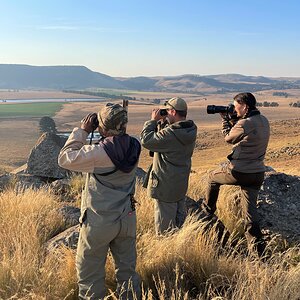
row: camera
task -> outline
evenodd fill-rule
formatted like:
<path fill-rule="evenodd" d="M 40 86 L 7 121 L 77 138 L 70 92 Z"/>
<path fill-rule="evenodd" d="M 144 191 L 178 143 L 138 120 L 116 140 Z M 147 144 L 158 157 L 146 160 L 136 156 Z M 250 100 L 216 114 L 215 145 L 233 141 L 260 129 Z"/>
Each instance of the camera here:
<path fill-rule="evenodd" d="M 99 125 L 99 123 L 98 118 L 96 113 L 93 114 L 92 125 L 92 129 L 93 131 L 97 129 Z"/>
<path fill-rule="evenodd" d="M 169 113 L 167 113 L 167 109 L 160 109 L 159 113 L 160 111 L 160 116 L 165 116 Z"/>
<path fill-rule="evenodd" d="M 227 105 L 229 106 L 224 106 L 208 105 L 207 108 L 207 114 L 224 113 L 230 114 L 230 115 L 234 113 L 234 105 L 232 104 Z"/>

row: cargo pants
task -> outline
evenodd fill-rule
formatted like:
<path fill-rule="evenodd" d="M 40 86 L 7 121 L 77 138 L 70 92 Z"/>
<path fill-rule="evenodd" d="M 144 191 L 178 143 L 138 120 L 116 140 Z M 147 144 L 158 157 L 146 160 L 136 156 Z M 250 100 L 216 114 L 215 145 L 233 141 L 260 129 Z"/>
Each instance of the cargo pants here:
<path fill-rule="evenodd" d="M 259 223 L 259 219 L 256 206 L 257 198 L 259 191 L 264 179 L 264 172 L 254 173 L 243 173 L 231 170 L 227 164 L 217 169 L 209 174 L 208 183 L 208 187 L 206 192 L 205 209 L 209 214 L 214 214 L 216 210 L 216 206 L 219 193 L 220 186 L 224 184 L 227 185 L 237 185 L 241 187 L 241 202 L 242 210 L 245 220 L 245 234 L 248 244 L 255 242 L 258 254 L 262 256 L 264 249 L 262 238 L 262 234 Z"/>
<path fill-rule="evenodd" d="M 160 235 L 175 228 L 181 228 L 186 218 L 186 205 L 185 198 L 175 202 L 165 202 L 155 199 L 155 215 L 154 213 L 156 235 Z"/>
<path fill-rule="evenodd" d="M 99 300 L 104 298 L 106 294 L 105 281 L 105 264 L 109 248 L 115 263 L 115 271 L 117 282 L 117 292 L 118 299 L 133 299 L 133 293 L 136 293 L 138 300 L 140 292 L 140 282 L 139 277 L 135 270 L 136 266 L 136 215 L 135 211 L 130 212 L 128 215 L 114 223 L 106 223 L 90 210 L 87 210 L 87 216 L 82 225 L 79 238 L 76 259 L 76 266 L 78 278 L 79 292 L 79 299 Z"/>

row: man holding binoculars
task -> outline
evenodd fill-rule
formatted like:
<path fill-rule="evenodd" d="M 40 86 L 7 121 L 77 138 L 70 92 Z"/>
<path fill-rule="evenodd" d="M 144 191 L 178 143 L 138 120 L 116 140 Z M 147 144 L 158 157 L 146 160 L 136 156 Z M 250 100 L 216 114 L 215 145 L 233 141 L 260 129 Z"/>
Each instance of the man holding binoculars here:
<path fill-rule="evenodd" d="M 152 167 L 148 170 L 147 182 L 143 185 L 147 185 L 147 195 L 155 199 L 155 227 L 157 235 L 161 235 L 165 232 L 177 227 L 181 227 L 186 217 L 185 196 L 188 186 L 188 181 L 191 168 L 191 157 L 193 153 L 197 132 L 197 128 L 192 120 L 186 120 L 187 110 L 187 103 L 181 98 L 176 97 L 166 101 L 163 109 L 153 109 L 150 120 L 145 123 L 141 135 L 141 142 L 144 147 L 154 153 Z M 163 128 L 158 128 L 158 122 L 163 122 Z"/>
<path fill-rule="evenodd" d="M 105 263 L 109 249 L 114 259 L 117 284 L 117 299 L 135 299 L 139 297 L 140 291 L 140 284 L 139 277 L 135 270 L 136 264 L 136 215 L 133 196 L 135 187 L 135 175 L 141 148 L 139 141 L 125 133 L 128 120 L 126 108 L 118 104 L 107 103 L 98 113 L 91 113 L 84 117 L 79 127 L 74 129 L 60 153 L 58 162 L 61 167 L 74 171 L 88 173 L 82 197 L 80 222 L 81 226 L 77 250 L 76 261 L 79 289 L 79 299 L 104 299 L 106 294 L 105 283 Z M 89 133 L 93 132 L 97 127 L 102 137 L 99 144 L 85 145 Z"/>

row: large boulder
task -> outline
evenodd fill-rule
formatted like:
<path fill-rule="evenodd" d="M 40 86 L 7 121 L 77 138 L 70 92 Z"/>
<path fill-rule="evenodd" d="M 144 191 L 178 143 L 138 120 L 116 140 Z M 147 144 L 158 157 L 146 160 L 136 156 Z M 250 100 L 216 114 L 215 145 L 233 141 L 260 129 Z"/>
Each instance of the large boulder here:
<path fill-rule="evenodd" d="M 80 209 L 76 207 L 72 206 L 65 206 L 59 209 L 59 213 L 62 214 L 62 215 L 67 226 L 73 226 L 79 224 L 80 213 Z"/>
<path fill-rule="evenodd" d="M 53 181 L 50 185 L 50 187 L 53 193 L 58 196 L 60 197 L 61 201 L 67 202 L 71 202 L 75 199 L 72 199 L 70 196 L 69 197 L 71 188 L 70 183 L 70 179 L 60 179 Z"/>
<path fill-rule="evenodd" d="M 43 177 L 35 176 L 28 174 L 20 174 L 18 175 L 12 175 L 12 177 L 15 183 L 14 185 L 14 189 L 16 193 L 23 193 L 25 190 L 30 189 L 37 190 L 46 185 L 47 184 L 43 179 Z"/>
<path fill-rule="evenodd" d="M 300 242 L 300 230 L 299 232 L 300 224 L 300 176 L 293 176 L 282 173 L 271 172 L 266 175 L 265 180 L 261 188 L 258 198 L 258 212 L 260 216 L 262 229 L 268 234 L 275 234 L 281 236 L 289 242 Z"/>
<path fill-rule="evenodd" d="M 68 171 L 58 166 L 58 156 L 61 149 L 65 141 L 55 134 L 53 133 L 44 133 L 39 139 L 33 149 L 32 149 L 28 159 L 26 172 L 32 175 L 59 179 L 67 177 Z"/>
<path fill-rule="evenodd" d="M 45 247 L 48 253 L 50 253 L 63 246 L 73 249 L 76 249 L 78 243 L 80 226 L 78 225 L 74 225 L 51 239 L 46 243 Z"/>

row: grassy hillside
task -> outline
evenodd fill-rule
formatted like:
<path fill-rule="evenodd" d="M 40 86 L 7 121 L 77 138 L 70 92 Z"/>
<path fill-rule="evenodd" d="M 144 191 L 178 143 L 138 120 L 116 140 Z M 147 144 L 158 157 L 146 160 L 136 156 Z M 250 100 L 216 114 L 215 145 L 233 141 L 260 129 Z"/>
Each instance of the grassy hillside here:
<path fill-rule="evenodd" d="M 266 300 L 298 300 L 300 293 L 300 268 L 299 261 L 300 255 L 299 248 L 295 246 L 284 252 L 273 252 L 271 259 L 266 263 L 261 262 L 254 256 L 246 256 L 231 249 L 221 249 L 213 232 L 204 234 L 202 225 L 191 215 L 181 230 L 163 238 L 157 238 L 154 233 L 153 214 L 153 201 L 146 196 L 145 191 L 141 186 L 137 185 L 136 199 L 141 204 L 137 206 L 138 222 L 138 234 L 137 238 L 138 260 L 137 269 L 141 277 L 143 285 L 143 299 L 197 299 Z M 67 248 L 62 248 L 53 253 L 47 255 L 44 249 L 44 242 L 56 232 L 63 229 L 62 217 L 56 211 L 63 204 L 58 204 L 54 195 L 47 191 L 33 191 L 29 190 L 22 194 L 16 195 L 11 189 L 0 195 L 0 230 L 1 234 L 0 249 L 0 299 L 77 299 L 76 271 L 74 262 L 75 252 Z M 106 285 L 110 290 L 115 290 L 115 278 L 112 258 L 109 254 L 107 265 Z M 203 187 L 197 176 L 190 179 L 189 194 L 200 194 Z"/>

